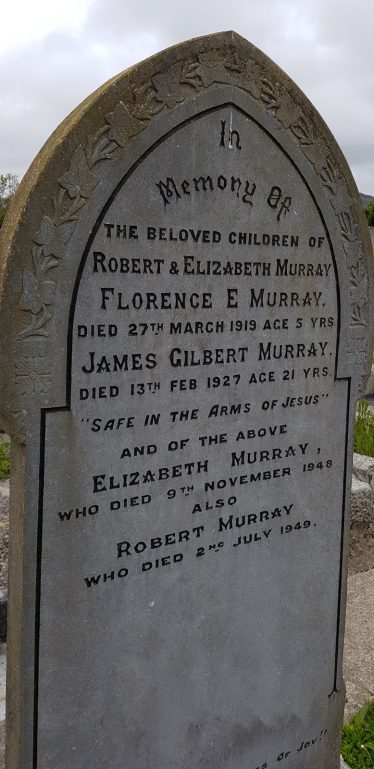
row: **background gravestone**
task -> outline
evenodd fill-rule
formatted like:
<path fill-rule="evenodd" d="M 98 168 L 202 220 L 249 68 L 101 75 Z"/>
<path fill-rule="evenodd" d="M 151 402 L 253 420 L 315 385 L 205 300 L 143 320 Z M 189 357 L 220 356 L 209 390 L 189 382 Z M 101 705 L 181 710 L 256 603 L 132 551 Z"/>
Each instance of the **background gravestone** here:
<path fill-rule="evenodd" d="M 263 54 L 232 32 L 195 40 L 169 50 L 116 77 L 86 100 L 50 138 L 25 178 L 2 229 L 2 408 L 12 440 L 8 769 L 126 769 L 197 767 L 330 769 L 337 765 L 344 692 L 341 671 L 352 434 L 355 400 L 362 390 L 370 364 L 372 313 L 369 297 L 373 279 L 369 237 L 351 174 L 327 127 L 295 85 Z"/>

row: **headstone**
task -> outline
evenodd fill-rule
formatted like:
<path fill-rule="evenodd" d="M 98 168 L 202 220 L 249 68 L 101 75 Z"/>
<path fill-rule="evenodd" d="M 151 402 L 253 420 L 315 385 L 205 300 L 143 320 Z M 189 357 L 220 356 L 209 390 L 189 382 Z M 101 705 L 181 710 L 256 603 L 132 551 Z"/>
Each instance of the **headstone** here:
<path fill-rule="evenodd" d="M 201 766 L 207 769 L 330 769 L 337 767 L 344 695 L 342 664 L 352 432 L 356 397 L 362 391 L 369 368 L 373 323 L 373 271 L 369 236 L 351 173 L 327 127 L 302 93 L 272 61 L 231 31 L 194 40 L 162 53 L 115 78 L 88 98 L 53 134 L 25 177 L 2 230 L 2 409 L 12 441 L 8 769 L 178 769 Z"/>

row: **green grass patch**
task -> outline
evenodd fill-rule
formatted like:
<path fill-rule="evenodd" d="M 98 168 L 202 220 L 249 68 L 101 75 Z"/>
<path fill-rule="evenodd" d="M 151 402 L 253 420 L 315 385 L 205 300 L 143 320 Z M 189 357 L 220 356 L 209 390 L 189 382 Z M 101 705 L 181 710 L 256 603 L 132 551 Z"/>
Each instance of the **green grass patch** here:
<path fill-rule="evenodd" d="M 0 481 L 9 477 L 10 469 L 10 443 L 0 443 Z"/>
<path fill-rule="evenodd" d="M 354 451 L 363 455 L 374 457 L 374 416 L 367 402 L 362 400 L 357 403 L 356 418 L 354 438 Z"/>
<path fill-rule="evenodd" d="M 341 752 L 344 759 L 351 769 L 374 769 L 374 700 L 362 707 L 350 722 L 344 727 Z"/>

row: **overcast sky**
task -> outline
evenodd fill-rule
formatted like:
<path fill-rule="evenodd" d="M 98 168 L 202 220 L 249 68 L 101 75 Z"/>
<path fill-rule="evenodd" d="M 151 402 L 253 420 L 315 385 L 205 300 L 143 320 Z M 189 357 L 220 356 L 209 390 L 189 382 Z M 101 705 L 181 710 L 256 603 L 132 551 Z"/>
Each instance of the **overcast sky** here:
<path fill-rule="evenodd" d="M 202 34 L 233 29 L 259 47 L 287 72 L 312 101 L 330 127 L 348 160 L 360 191 L 374 196 L 374 0 L 189 0 L 185 2 L 178 0 L 3 0 L 1 11 L 0 76 L 0 173 L 14 172 L 21 177 L 44 142 L 62 119 L 95 88 L 125 68 L 170 45 Z"/>

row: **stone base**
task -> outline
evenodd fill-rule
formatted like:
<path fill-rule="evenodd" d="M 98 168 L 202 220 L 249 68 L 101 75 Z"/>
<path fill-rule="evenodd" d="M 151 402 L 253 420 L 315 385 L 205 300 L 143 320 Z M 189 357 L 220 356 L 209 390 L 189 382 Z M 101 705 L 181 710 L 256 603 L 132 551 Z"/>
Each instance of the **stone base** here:
<path fill-rule="evenodd" d="M 351 498 L 351 525 L 363 525 L 374 529 L 374 458 L 354 453 L 353 458 L 352 491 Z"/>

